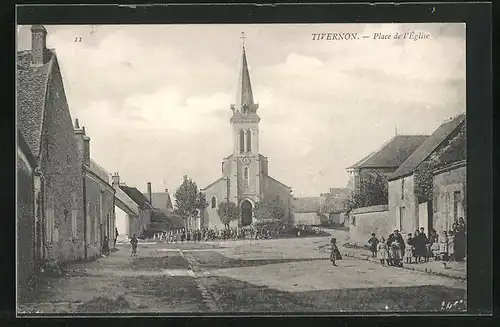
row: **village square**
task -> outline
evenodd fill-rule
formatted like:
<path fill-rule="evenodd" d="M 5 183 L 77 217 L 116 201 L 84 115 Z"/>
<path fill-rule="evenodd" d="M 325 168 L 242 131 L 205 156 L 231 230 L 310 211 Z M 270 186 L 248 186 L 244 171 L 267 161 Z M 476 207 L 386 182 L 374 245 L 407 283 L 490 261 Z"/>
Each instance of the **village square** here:
<path fill-rule="evenodd" d="M 225 125 L 218 134 L 228 147 L 203 136 L 204 129 L 192 139 L 170 138 L 178 147 L 199 149 L 182 158 L 178 174 L 167 171 L 157 179 L 134 177 L 142 185 L 127 181 L 131 171 L 146 172 L 156 166 L 154 161 L 169 160 L 177 153 L 154 153 L 155 143 L 163 143 L 160 138 L 139 147 L 151 149 L 151 158 L 128 162 L 127 174 L 109 167 L 93 157 L 93 144 L 101 142 L 84 120 L 73 114 L 68 88 L 72 87 L 57 48 L 47 46 L 50 28 L 42 25 L 28 26 L 30 46 L 17 52 L 17 309 L 19 315 L 47 314 L 132 313 L 197 313 L 368 312 L 461 311 L 466 309 L 467 251 L 465 105 L 451 116 L 443 114 L 428 133 L 407 133 L 395 127 L 384 141 L 341 168 L 347 182 L 341 185 L 333 178 L 317 177 L 326 187 L 314 194 L 301 191 L 300 178 L 308 171 L 307 160 L 279 167 L 272 152 L 262 154 L 266 137 L 273 134 L 260 130 L 272 109 L 258 104 L 259 95 L 251 68 L 253 53 L 266 51 L 249 47 L 245 33 L 240 34 L 239 63 L 227 76 L 237 82 L 237 92 L 221 113 Z M 301 152 L 301 142 L 294 149 L 285 139 L 295 137 L 293 130 L 276 137 L 286 152 Z M 227 153 L 217 161 L 199 159 L 216 146 Z M 206 180 L 200 181 L 192 167 L 211 172 Z M 97 118 L 111 129 L 120 127 L 109 118 Z M 179 112 L 179 120 L 171 126 L 189 124 Z M 331 144 L 337 142 L 334 134 L 324 131 Z M 306 134 L 307 126 L 299 123 L 296 128 Z M 122 142 L 133 142 L 133 137 L 122 136 Z M 117 88 L 126 77 L 116 77 Z M 330 155 L 337 157 L 345 156 L 340 150 Z"/>

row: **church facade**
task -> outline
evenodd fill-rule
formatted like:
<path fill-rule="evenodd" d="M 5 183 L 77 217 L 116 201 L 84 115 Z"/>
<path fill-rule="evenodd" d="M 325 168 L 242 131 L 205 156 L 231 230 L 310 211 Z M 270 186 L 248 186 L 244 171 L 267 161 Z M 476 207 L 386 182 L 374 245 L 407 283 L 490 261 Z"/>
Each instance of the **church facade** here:
<path fill-rule="evenodd" d="M 292 196 L 290 187 L 270 177 L 268 173 L 268 158 L 259 153 L 259 126 L 260 118 L 257 113 L 259 106 L 254 101 L 247 63 L 245 47 L 243 47 L 242 64 L 236 101 L 231 107 L 233 113 L 230 122 L 232 127 L 233 153 L 222 160 L 222 177 L 201 190 L 205 195 L 209 205 L 202 214 L 202 226 L 209 228 L 223 228 L 224 226 L 217 213 L 217 208 L 220 202 L 233 202 L 238 206 L 240 214 L 238 221 L 233 221 L 230 225 L 242 227 L 250 225 L 254 222 L 254 210 L 257 202 L 269 203 L 276 202 L 285 210 L 285 220 L 290 221 Z"/>

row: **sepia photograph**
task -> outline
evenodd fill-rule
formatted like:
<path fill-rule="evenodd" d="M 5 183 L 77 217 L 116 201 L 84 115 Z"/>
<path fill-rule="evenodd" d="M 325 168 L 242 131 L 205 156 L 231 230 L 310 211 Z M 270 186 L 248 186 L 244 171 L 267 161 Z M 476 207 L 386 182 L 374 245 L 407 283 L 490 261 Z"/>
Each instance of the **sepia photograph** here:
<path fill-rule="evenodd" d="M 17 25 L 16 88 L 16 299 L 18 316 L 115 314 L 316 313 L 376 313 L 413 312 L 455 313 L 467 311 L 466 23 L 352 23 L 348 24 L 253 24 Z"/>

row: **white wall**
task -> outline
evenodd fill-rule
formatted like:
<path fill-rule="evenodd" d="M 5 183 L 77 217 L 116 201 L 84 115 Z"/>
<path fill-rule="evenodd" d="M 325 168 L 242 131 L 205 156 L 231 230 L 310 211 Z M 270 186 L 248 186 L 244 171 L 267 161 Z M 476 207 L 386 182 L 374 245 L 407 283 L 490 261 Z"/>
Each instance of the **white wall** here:
<path fill-rule="evenodd" d="M 119 207 L 115 206 L 116 227 L 118 228 L 118 231 L 121 236 L 123 236 L 129 233 L 129 222 L 128 215 L 122 210 Z"/>

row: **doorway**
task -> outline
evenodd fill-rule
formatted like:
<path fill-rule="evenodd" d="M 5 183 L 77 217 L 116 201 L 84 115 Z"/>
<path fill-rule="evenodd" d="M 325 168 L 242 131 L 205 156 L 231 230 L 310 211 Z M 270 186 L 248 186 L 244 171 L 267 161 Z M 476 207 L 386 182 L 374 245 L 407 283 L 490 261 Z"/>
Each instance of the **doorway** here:
<path fill-rule="evenodd" d="M 241 205 L 241 217 L 242 217 L 241 221 L 241 225 L 243 226 L 247 226 L 251 224 L 252 222 L 252 213 L 253 215 L 252 208 L 252 204 L 247 200 L 245 200 Z"/>

